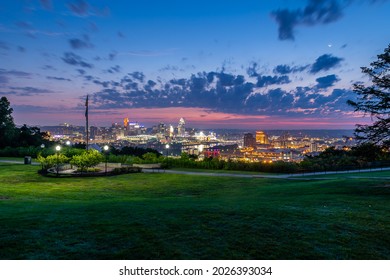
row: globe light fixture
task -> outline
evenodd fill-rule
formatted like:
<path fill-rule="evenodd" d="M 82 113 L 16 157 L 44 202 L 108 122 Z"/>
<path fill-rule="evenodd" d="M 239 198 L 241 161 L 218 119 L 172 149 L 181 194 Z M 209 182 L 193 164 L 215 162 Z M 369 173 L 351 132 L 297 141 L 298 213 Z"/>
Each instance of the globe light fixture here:
<path fill-rule="evenodd" d="M 168 153 L 170 146 L 171 145 L 167 144 L 165 145 L 166 151 L 166 155 L 168 158 Z"/>
<path fill-rule="evenodd" d="M 57 178 L 59 175 L 59 151 L 61 150 L 61 146 L 59 145 L 58 144 L 55 148 L 57 156 L 57 161 L 56 168 Z"/>
<path fill-rule="evenodd" d="M 105 175 L 107 175 L 107 170 L 108 154 L 109 147 L 110 146 L 106 145 L 103 147 L 105 154 Z"/>

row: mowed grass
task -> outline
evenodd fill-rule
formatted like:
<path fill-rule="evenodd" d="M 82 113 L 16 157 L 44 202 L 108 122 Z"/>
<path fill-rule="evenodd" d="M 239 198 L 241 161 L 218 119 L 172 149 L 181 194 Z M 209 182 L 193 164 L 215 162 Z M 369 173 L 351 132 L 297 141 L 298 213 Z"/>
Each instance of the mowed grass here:
<path fill-rule="evenodd" d="M 340 178 L 310 181 L 295 179 L 234 178 L 180 175 L 158 173 L 150 174 L 131 174 L 112 177 L 86 178 L 46 178 L 36 174 L 39 166 L 0 164 L 0 259 L 390 259 L 390 183 L 386 180 Z"/>

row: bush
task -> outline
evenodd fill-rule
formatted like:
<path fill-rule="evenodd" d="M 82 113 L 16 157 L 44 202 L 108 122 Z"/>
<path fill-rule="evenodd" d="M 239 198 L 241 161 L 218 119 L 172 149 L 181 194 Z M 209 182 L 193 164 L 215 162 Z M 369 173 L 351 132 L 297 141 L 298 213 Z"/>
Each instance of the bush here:
<path fill-rule="evenodd" d="M 46 170 L 50 168 L 55 166 L 58 162 L 58 164 L 68 163 L 70 159 L 64 155 L 63 154 L 53 155 L 47 156 L 46 158 L 41 156 L 39 153 L 36 160 L 41 163 L 42 169 L 44 169 Z"/>
<path fill-rule="evenodd" d="M 141 168 L 136 167 L 124 166 L 126 167 L 114 168 L 111 172 L 111 174 L 117 175 L 121 174 L 132 173 L 136 173 L 141 172 Z"/>
<path fill-rule="evenodd" d="M 87 168 L 92 167 L 98 164 L 103 161 L 104 161 L 104 156 L 99 152 L 95 150 L 91 149 L 92 150 L 82 151 L 84 152 L 80 155 L 75 155 L 70 162 L 73 165 L 77 166 L 81 171 L 82 172 L 86 170 Z"/>

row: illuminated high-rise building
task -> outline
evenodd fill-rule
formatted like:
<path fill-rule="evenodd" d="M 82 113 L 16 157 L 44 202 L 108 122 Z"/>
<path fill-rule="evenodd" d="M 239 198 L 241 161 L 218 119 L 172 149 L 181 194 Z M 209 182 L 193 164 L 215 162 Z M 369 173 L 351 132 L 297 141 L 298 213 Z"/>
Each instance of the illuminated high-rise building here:
<path fill-rule="evenodd" d="M 264 145 L 265 144 L 269 144 L 269 140 L 267 134 L 265 132 L 261 131 L 256 131 L 256 144 L 260 144 Z"/>
<path fill-rule="evenodd" d="M 318 144 L 316 142 L 312 142 L 311 144 L 310 142 L 309 150 L 311 153 L 316 152 L 318 152 Z"/>
<path fill-rule="evenodd" d="M 185 135 L 185 126 L 186 122 L 185 122 L 184 118 L 180 118 L 177 129 L 178 129 L 178 136 L 184 137 Z"/>
<path fill-rule="evenodd" d="M 129 124 L 129 120 L 126 116 L 126 118 L 124 118 L 124 128 L 127 129 Z"/>

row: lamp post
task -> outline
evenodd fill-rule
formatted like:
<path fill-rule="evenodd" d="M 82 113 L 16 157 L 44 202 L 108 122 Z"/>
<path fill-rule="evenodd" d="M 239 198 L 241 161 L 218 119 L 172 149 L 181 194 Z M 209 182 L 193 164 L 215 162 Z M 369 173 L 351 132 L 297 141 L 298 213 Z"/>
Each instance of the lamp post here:
<path fill-rule="evenodd" d="M 41 144 L 40 146 L 42 150 L 45 148 L 45 144 Z M 41 166 L 41 167 L 42 172 L 44 168 L 44 164 L 42 161 Z"/>
<path fill-rule="evenodd" d="M 109 146 L 107 145 L 106 144 L 103 148 L 105 152 L 105 175 L 107 175 L 107 168 L 108 154 Z"/>
<path fill-rule="evenodd" d="M 61 146 L 59 145 L 58 145 L 54 148 L 56 149 L 57 159 L 56 169 L 57 177 L 59 176 L 59 151 L 61 150 Z"/>
<path fill-rule="evenodd" d="M 165 145 L 166 151 L 166 155 L 168 158 L 168 154 L 170 146 L 171 145 L 167 144 Z"/>

